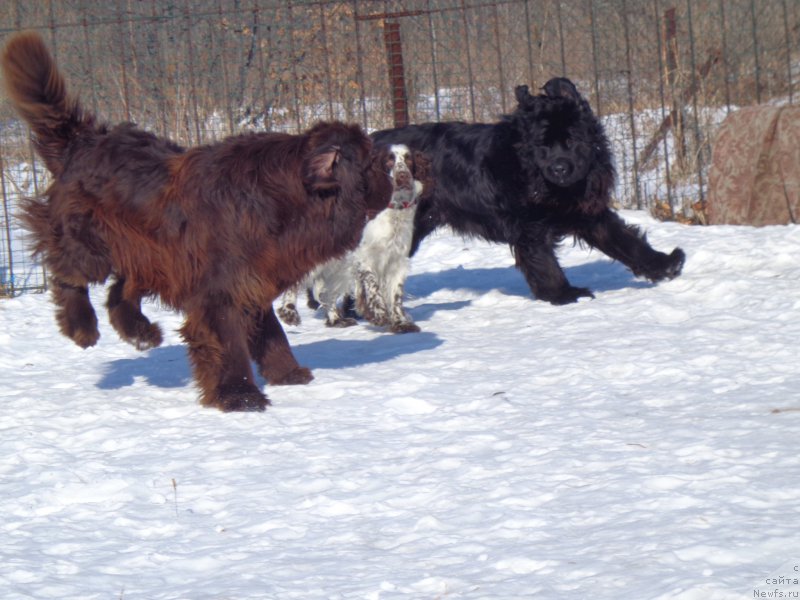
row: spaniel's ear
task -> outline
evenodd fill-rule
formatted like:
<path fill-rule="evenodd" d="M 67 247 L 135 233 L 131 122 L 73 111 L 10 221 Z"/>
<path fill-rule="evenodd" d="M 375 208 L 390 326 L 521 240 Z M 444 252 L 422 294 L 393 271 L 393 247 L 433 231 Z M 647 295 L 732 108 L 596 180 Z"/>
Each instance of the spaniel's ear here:
<path fill-rule="evenodd" d="M 368 210 L 372 217 L 379 211 L 384 209 L 389 204 L 393 191 L 393 184 L 389 173 L 391 156 L 387 144 L 372 144 L 370 155 L 370 167 L 367 172 L 366 184 L 367 188 L 365 195 Z"/>
<path fill-rule="evenodd" d="M 424 182 L 430 178 L 432 164 L 430 158 L 424 153 L 415 151 L 413 154 L 413 175 L 414 179 L 419 181 Z"/>
<path fill-rule="evenodd" d="M 419 152 L 414 152 L 414 169 L 413 175 L 415 182 L 415 190 L 420 202 L 432 195 L 435 183 L 432 171 L 432 160 L 429 155 Z"/>
<path fill-rule="evenodd" d="M 339 187 L 339 183 L 337 175 L 337 169 L 341 159 L 341 147 L 333 145 L 316 150 L 305 160 L 304 177 L 304 183 L 309 190 L 316 192 L 334 191 Z"/>

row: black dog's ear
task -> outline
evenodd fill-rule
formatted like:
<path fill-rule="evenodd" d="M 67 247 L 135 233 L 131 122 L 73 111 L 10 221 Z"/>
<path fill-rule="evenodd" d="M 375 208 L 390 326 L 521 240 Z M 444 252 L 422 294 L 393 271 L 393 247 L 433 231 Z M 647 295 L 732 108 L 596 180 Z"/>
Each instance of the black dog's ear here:
<path fill-rule="evenodd" d="M 571 80 L 561 77 L 557 77 L 549 80 L 542 88 L 546 96 L 555 98 L 560 97 L 570 99 L 576 102 L 580 102 L 582 99 L 576 87 Z"/>
<path fill-rule="evenodd" d="M 527 106 L 533 101 L 533 97 L 530 93 L 528 85 L 519 85 L 515 87 L 515 96 L 518 103 L 521 107 Z"/>

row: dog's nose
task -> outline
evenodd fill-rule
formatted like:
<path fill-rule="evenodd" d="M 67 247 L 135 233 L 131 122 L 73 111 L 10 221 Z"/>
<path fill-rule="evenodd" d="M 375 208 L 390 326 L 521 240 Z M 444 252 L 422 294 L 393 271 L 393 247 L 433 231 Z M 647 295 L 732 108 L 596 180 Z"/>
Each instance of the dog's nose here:
<path fill-rule="evenodd" d="M 408 187 L 411 185 L 412 177 L 410 171 L 406 169 L 407 170 L 399 170 L 394 176 L 397 187 L 402 188 Z"/>
<path fill-rule="evenodd" d="M 549 167 L 551 172 L 555 178 L 559 180 L 563 180 L 567 178 L 572 171 L 572 167 L 571 163 L 567 160 L 562 158 L 554 161 Z"/>

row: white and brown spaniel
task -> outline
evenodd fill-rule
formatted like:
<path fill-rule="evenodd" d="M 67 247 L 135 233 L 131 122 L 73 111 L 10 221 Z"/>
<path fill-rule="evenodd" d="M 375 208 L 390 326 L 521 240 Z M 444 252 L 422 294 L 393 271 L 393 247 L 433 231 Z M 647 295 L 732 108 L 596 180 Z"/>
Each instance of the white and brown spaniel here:
<path fill-rule="evenodd" d="M 418 332 L 419 328 L 403 309 L 403 288 L 407 276 L 416 208 L 423 191 L 429 188 L 430 163 L 425 155 L 411 151 L 406 145 L 391 145 L 390 150 L 390 171 L 394 189 L 389 205 L 367 224 L 358 247 L 343 258 L 326 262 L 313 270 L 303 282 L 308 292 L 309 307 L 316 309 L 321 306 L 326 311 L 326 326 L 345 327 L 356 324 L 356 320 L 340 304 L 340 300 L 353 295 L 357 312 L 374 325 L 387 326 L 392 333 Z M 297 325 L 301 321 L 296 306 L 298 287 L 285 292 L 278 314 L 286 324 Z"/>

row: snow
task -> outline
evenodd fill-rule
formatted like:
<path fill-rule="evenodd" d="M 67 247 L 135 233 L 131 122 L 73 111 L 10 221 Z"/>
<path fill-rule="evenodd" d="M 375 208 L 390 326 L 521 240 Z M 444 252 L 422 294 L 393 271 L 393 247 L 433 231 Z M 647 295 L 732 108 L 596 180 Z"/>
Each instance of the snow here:
<path fill-rule="evenodd" d="M 49 297 L 32 293 L 1 301 L 0 362 L 0 598 L 349 599 L 713 599 L 800 596 L 800 369 L 797 358 L 800 335 L 800 227 L 693 227 L 653 221 L 644 213 L 624 210 L 623 217 L 644 227 L 653 246 L 666 251 L 679 244 L 688 254 L 683 276 L 654 286 L 598 253 L 565 243 L 559 257 L 573 285 L 592 287 L 597 298 L 558 308 L 532 298 L 506 247 L 455 237 L 445 230 L 426 241 L 412 262 L 407 307 L 422 333 L 395 336 L 368 325 L 333 331 L 303 305 L 303 325 L 286 329 L 296 355 L 317 377 L 308 387 L 265 387 L 274 405 L 264 413 L 226 414 L 199 406 L 184 348 L 176 331 L 181 318 L 150 303 L 144 309 L 165 327 L 165 345 L 142 354 L 118 339 L 102 313 L 104 290 L 94 290 L 103 336 L 96 347 L 83 351 L 57 332 Z"/>

